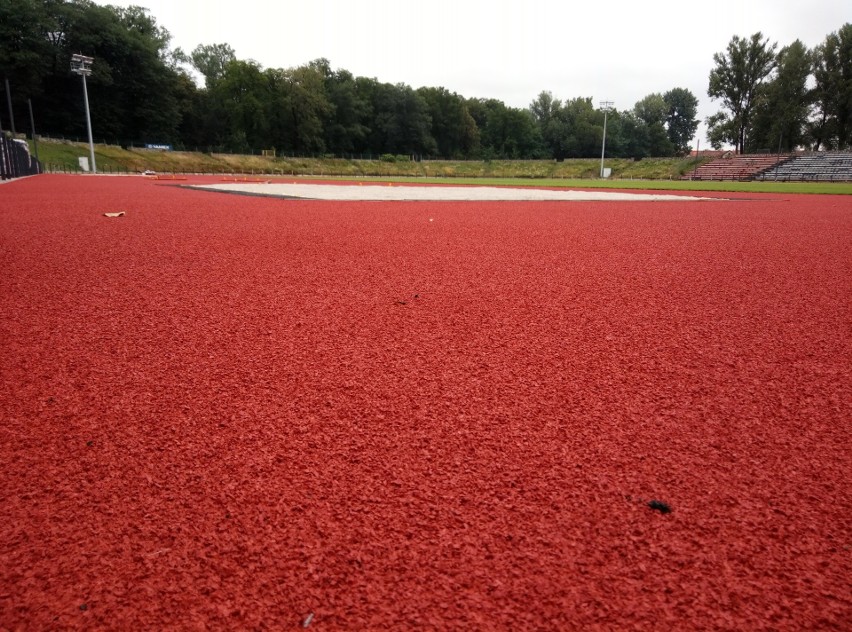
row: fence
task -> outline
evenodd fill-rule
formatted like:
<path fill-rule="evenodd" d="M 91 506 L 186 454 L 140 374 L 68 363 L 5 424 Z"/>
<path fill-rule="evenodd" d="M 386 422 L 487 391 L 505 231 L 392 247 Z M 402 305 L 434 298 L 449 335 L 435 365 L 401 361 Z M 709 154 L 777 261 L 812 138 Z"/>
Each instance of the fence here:
<path fill-rule="evenodd" d="M 30 175 L 35 175 L 42 172 L 41 164 L 30 156 L 29 150 L 25 143 L 8 138 L 4 135 L 0 135 L 0 180 L 5 180 Z"/>

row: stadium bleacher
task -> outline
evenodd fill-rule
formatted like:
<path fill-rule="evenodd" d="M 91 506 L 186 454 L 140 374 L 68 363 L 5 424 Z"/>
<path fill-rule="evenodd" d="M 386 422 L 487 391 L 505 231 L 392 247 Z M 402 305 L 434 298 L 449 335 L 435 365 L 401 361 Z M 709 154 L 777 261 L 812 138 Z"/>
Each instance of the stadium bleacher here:
<path fill-rule="evenodd" d="M 776 166 L 784 163 L 793 157 L 789 154 L 738 154 L 728 153 L 722 157 L 700 166 L 682 177 L 687 180 L 726 180 L 747 181 L 756 179 L 758 175 L 772 169 Z"/>
<path fill-rule="evenodd" d="M 757 176 L 755 179 L 769 181 L 852 181 L 852 152 L 826 151 L 797 155 L 775 168 L 768 169 Z"/>

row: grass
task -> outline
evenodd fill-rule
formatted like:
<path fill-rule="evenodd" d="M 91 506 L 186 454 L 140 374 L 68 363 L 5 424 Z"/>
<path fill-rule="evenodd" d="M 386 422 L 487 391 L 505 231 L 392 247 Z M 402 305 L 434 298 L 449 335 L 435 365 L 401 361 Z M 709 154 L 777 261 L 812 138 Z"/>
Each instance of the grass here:
<path fill-rule="evenodd" d="M 563 162 L 549 160 L 435 161 L 414 162 L 406 160 L 387 162 L 379 160 L 355 160 L 324 158 L 274 158 L 251 155 L 209 154 L 190 152 L 166 152 L 99 144 L 94 146 L 98 170 L 139 172 L 149 169 L 160 172 L 218 173 L 247 173 L 278 175 L 342 176 L 359 177 L 482 178 L 558 179 L 575 178 L 593 178 L 599 173 L 600 163 L 597 159 L 568 160 Z M 637 161 L 613 158 L 607 162 L 615 177 L 641 179 L 676 179 L 696 165 L 696 161 L 674 158 L 656 158 Z M 88 144 L 83 143 L 42 139 L 39 144 L 39 158 L 49 170 L 78 171 L 78 157 L 89 156 Z"/>
<path fill-rule="evenodd" d="M 852 183 L 804 182 L 783 183 L 767 182 L 726 182 L 684 181 L 679 178 L 694 169 L 701 161 L 677 158 L 653 158 L 640 160 L 608 159 L 605 165 L 612 169 L 612 179 L 599 179 L 600 160 L 580 159 L 561 162 L 540 160 L 517 161 L 503 160 L 481 161 L 426 161 L 422 162 L 312 158 L 265 157 L 252 155 L 210 154 L 191 152 L 168 152 L 95 144 L 96 159 L 99 171 L 137 173 L 150 169 L 158 172 L 268 175 L 359 178 L 371 178 L 394 181 L 491 185 L 623 189 L 634 188 L 656 190 L 834 194 L 852 195 Z M 39 143 L 39 157 L 49 171 L 78 171 L 78 157 L 89 155 L 88 144 L 42 139 Z"/>
<path fill-rule="evenodd" d="M 560 188 L 629 189 L 678 191 L 709 191 L 755 193 L 787 193 L 852 195 L 852 182 L 751 182 L 667 180 L 618 179 L 614 180 L 588 179 L 543 179 L 531 181 L 526 179 L 508 178 L 395 178 L 394 181 L 406 182 L 431 183 L 471 184 L 485 186 L 527 186 Z"/>

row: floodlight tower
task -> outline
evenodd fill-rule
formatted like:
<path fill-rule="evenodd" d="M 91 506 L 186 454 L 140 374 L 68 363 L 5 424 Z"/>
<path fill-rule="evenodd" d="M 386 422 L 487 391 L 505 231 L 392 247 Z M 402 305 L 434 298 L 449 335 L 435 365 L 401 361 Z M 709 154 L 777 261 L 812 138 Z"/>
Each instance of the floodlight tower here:
<path fill-rule="evenodd" d="M 91 66 L 93 62 L 93 58 L 78 54 L 73 54 L 71 60 L 71 68 L 72 72 L 81 76 L 82 78 L 85 109 L 89 144 L 92 173 L 97 173 L 93 141 L 92 130 L 87 89 L 86 77 L 92 73 Z"/>
<path fill-rule="evenodd" d="M 614 102 L 610 101 L 601 101 L 600 105 L 603 110 L 605 115 L 603 132 L 602 149 L 601 160 L 600 177 L 604 179 L 604 162 L 605 150 L 606 134 L 607 116 L 609 109 L 613 106 Z"/>

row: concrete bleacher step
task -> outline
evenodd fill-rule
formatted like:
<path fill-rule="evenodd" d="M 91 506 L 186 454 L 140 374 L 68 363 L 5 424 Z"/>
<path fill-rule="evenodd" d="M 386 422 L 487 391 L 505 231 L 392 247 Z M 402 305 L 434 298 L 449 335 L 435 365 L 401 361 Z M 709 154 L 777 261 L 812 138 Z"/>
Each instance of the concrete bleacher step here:
<path fill-rule="evenodd" d="M 746 181 L 755 179 L 758 175 L 776 166 L 779 162 L 789 160 L 789 155 L 747 154 L 719 158 L 697 168 L 694 172 L 685 175 L 683 179 L 702 180 L 733 180 Z"/>

